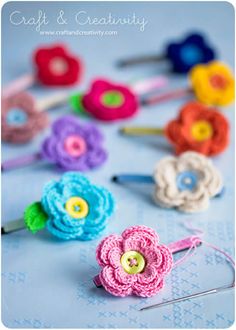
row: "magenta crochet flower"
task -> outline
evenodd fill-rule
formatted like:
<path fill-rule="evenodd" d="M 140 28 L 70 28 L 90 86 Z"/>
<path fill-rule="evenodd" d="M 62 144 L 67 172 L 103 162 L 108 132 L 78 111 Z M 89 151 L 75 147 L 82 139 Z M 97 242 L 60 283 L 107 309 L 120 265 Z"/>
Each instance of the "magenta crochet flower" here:
<path fill-rule="evenodd" d="M 20 93 L 15 95 L 8 98 L 2 100 L 1 126 L 2 132 L 2 140 L 5 141 L 15 143 L 24 143 L 28 142 L 44 129 L 48 124 L 48 117 L 47 113 L 38 111 L 35 106 L 35 102 L 33 97 L 29 94 L 25 92 Z"/>
<path fill-rule="evenodd" d="M 97 260 L 102 269 L 99 275 L 100 282 L 108 292 L 116 296 L 124 297 L 132 294 L 143 297 L 150 297 L 156 294 L 163 286 L 164 278 L 171 270 L 173 262 L 171 253 L 168 247 L 163 245 L 159 245 L 159 240 L 158 236 L 154 230 L 145 226 L 133 226 L 125 230 L 121 236 L 117 235 L 111 235 L 102 240 L 97 248 L 96 255 Z"/>
<path fill-rule="evenodd" d="M 57 120 L 52 124 L 52 134 L 43 142 L 41 150 L 41 156 L 46 159 L 55 164 L 60 168 L 67 171 L 84 171 L 92 169 L 101 165 L 107 160 L 107 153 L 102 146 L 103 142 L 103 136 L 99 129 L 93 124 L 81 124 L 80 120 L 76 116 L 68 115 L 69 116 L 64 116 Z"/>
<path fill-rule="evenodd" d="M 93 82 L 89 91 L 81 96 L 76 95 L 71 98 L 71 103 L 76 113 L 82 110 L 88 113 L 94 117 L 100 120 L 105 121 L 114 121 L 123 119 L 131 117 L 138 113 L 139 106 L 137 97 L 129 87 L 121 84 L 116 84 L 104 79 L 97 79 L 93 81 Z"/>

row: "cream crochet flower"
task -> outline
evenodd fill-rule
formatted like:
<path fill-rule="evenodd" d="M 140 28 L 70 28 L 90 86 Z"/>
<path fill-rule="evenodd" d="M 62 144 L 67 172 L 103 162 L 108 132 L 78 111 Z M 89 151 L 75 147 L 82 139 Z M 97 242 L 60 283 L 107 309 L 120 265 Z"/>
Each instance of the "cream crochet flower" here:
<path fill-rule="evenodd" d="M 195 212 L 202 211 L 208 208 L 210 198 L 216 196 L 222 190 L 223 186 L 222 178 L 220 172 L 215 168 L 210 159 L 209 159 L 201 154 L 194 152 L 186 152 L 178 157 L 167 157 L 161 160 L 157 165 L 154 172 L 154 178 L 157 185 L 155 189 L 155 193 L 154 197 L 156 202 L 161 206 L 169 208 L 175 207 L 184 212 Z"/>

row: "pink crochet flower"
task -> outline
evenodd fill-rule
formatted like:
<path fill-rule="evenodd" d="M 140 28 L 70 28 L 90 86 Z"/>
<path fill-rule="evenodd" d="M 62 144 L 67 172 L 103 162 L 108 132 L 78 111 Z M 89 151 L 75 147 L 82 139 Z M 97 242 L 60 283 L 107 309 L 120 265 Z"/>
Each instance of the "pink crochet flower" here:
<path fill-rule="evenodd" d="M 38 111 L 35 107 L 35 102 L 33 97 L 29 94 L 24 91 L 9 98 L 2 99 L 1 127 L 2 131 L 2 140 L 13 143 L 25 143 L 30 141 L 31 139 L 45 128 L 47 127 L 48 123 L 48 117 L 47 113 Z"/>
<path fill-rule="evenodd" d="M 100 120 L 107 121 L 113 121 L 128 118 L 134 115 L 138 112 L 139 105 L 138 104 L 138 100 L 135 94 L 127 86 L 119 84 L 115 84 L 106 80 L 96 79 L 92 84 L 90 91 L 83 95 L 81 101 L 83 107 L 85 111 L 89 113 L 96 118 Z"/>
<path fill-rule="evenodd" d="M 159 245 L 159 240 L 158 236 L 154 230 L 145 226 L 134 226 L 126 229 L 121 236 L 117 235 L 111 235 L 102 240 L 98 246 L 96 252 L 96 257 L 98 262 L 102 269 L 99 275 L 100 282 L 108 292 L 116 296 L 124 297 L 133 294 L 143 297 L 150 297 L 156 294 L 163 286 L 164 278 L 171 270 L 173 262 L 171 253 L 168 247 L 163 245 Z"/>

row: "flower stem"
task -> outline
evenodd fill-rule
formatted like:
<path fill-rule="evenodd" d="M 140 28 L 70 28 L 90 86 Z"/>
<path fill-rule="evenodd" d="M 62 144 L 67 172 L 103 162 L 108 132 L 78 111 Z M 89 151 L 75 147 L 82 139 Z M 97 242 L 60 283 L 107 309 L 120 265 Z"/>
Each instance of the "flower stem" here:
<path fill-rule="evenodd" d="M 6 161 L 1 164 L 1 169 L 2 171 L 6 171 L 14 169 L 28 165 L 41 159 L 41 154 L 38 152 L 30 155 L 22 156 Z"/>
<path fill-rule="evenodd" d="M 138 127 L 124 127 L 120 129 L 120 132 L 127 135 L 138 135 L 136 136 L 143 135 L 164 135 L 164 129 L 162 128 L 156 128 Z"/>

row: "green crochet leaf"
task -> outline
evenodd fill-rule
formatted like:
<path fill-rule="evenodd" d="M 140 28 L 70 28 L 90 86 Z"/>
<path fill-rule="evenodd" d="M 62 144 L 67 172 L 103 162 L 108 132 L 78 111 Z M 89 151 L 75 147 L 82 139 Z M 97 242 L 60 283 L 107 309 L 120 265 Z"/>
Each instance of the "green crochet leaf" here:
<path fill-rule="evenodd" d="M 48 219 L 48 216 L 43 209 L 41 203 L 39 202 L 35 202 L 31 204 L 25 209 L 24 216 L 25 224 L 28 230 L 29 230 L 33 233 L 35 233 L 45 228 L 46 223 Z"/>
<path fill-rule="evenodd" d="M 75 94 L 70 97 L 69 102 L 72 107 L 73 111 L 77 114 L 87 115 L 87 114 L 82 104 L 82 100 L 83 94 Z"/>

